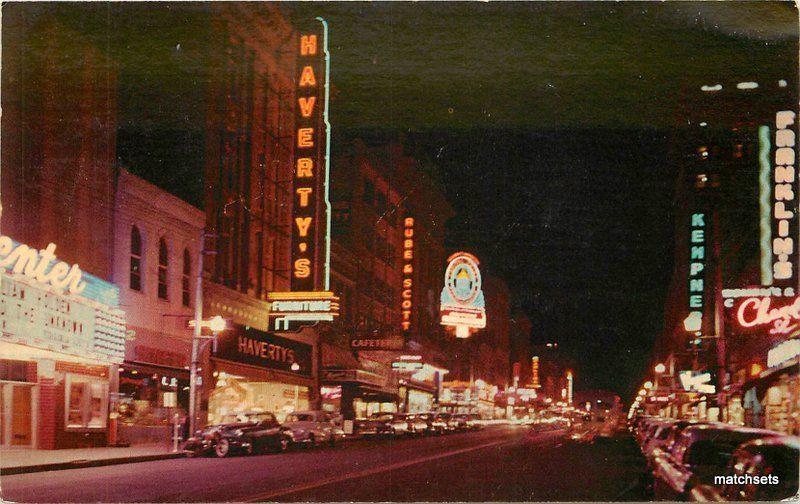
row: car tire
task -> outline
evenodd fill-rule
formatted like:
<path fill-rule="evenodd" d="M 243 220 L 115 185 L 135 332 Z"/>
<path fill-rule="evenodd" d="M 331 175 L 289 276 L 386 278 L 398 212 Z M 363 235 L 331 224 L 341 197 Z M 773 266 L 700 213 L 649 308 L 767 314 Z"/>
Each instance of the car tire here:
<path fill-rule="evenodd" d="M 336 439 L 335 434 L 331 433 L 330 435 L 329 442 L 328 440 L 329 446 L 331 446 L 332 447 L 336 445 Z"/>
<path fill-rule="evenodd" d="M 289 439 L 284 436 L 281 436 L 279 440 L 277 448 L 279 452 L 286 452 L 288 449 L 290 444 Z"/>
<path fill-rule="evenodd" d="M 215 453 L 218 458 L 222 458 L 226 457 L 230 454 L 231 448 L 230 443 L 227 439 L 223 438 L 219 439 L 215 445 L 214 450 Z"/>
<path fill-rule="evenodd" d="M 309 448 L 313 448 L 317 446 L 317 442 L 316 437 L 314 434 L 309 434 L 308 437 L 308 446 Z"/>

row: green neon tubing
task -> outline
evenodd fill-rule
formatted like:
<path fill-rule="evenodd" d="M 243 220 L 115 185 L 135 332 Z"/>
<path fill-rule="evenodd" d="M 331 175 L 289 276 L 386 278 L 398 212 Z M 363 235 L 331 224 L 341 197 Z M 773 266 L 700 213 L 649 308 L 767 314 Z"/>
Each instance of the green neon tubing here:
<path fill-rule="evenodd" d="M 759 221 L 760 229 L 760 259 L 761 283 L 766 286 L 773 285 L 771 231 L 771 203 L 772 191 L 770 179 L 772 172 L 770 160 L 771 145 L 770 140 L 770 128 L 763 124 L 758 130 L 760 148 L 759 153 L 759 199 L 760 217 Z"/>
<path fill-rule="evenodd" d="M 331 205 L 329 196 L 330 158 L 330 151 L 331 127 L 329 119 L 330 56 L 328 45 L 328 25 L 326 20 L 321 17 L 316 17 L 316 20 L 320 21 L 323 27 L 323 41 L 325 60 L 325 88 L 323 118 L 326 130 L 324 197 L 324 201 L 326 208 L 325 262 L 324 269 L 324 285 L 325 291 L 330 291 L 330 269 L 331 241 Z"/>

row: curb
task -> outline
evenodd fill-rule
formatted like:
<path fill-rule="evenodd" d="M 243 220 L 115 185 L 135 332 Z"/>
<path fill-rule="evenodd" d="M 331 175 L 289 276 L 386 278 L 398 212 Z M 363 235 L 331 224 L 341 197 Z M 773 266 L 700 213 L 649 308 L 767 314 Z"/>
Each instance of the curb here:
<path fill-rule="evenodd" d="M 53 463 L 22 466 L 4 467 L 0 469 L 0 475 L 11 475 L 40 472 L 94 467 L 151 461 L 184 458 L 185 454 L 182 452 L 170 452 L 161 454 L 136 456 L 130 457 L 121 457 L 108 459 L 88 460 L 77 460 Z"/>

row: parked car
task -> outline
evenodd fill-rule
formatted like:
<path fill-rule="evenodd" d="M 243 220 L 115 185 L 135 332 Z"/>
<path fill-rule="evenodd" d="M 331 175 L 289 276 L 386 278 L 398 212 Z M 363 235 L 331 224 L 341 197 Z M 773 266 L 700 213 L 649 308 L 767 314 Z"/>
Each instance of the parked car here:
<path fill-rule="evenodd" d="M 201 455 L 213 452 L 218 457 L 225 457 L 235 452 L 247 454 L 268 450 L 286 451 L 293 441 L 291 432 L 282 426 L 271 412 L 254 412 L 230 415 L 224 418 L 221 423 L 209 426 L 196 432 L 195 436 L 188 439 L 184 445 L 184 452 L 189 456 Z"/>
<path fill-rule="evenodd" d="M 472 413 L 468 415 L 467 424 L 468 430 L 482 430 L 485 426 L 479 415 L 476 413 Z"/>
<path fill-rule="evenodd" d="M 418 418 L 426 423 L 426 434 L 443 434 L 447 429 L 447 422 L 434 413 L 429 412 L 423 413 L 416 414 Z"/>
<path fill-rule="evenodd" d="M 456 430 L 465 431 L 469 429 L 469 415 L 465 414 L 456 414 L 452 416 L 456 424 Z"/>
<path fill-rule="evenodd" d="M 374 413 L 365 420 L 360 420 L 356 422 L 357 432 L 363 435 L 388 436 L 398 436 L 407 434 L 409 431 L 408 423 L 396 413 L 382 412 L 384 413 Z"/>
<path fill-rule="evenodd" d="M 759 439 L 745 443 L 736 450 L 729 464 L 722 483 L 715 482 L 696 486 L 690 492 L 693 501 L 778 501 L 795 497 L 798 493 L 798 467 L 800 467 L 800 438 L 793 436 L 777 436 L 775 437 Z M 767 482 L 757 484 L 752 481 L 747 481 L 747 477 L 768 477 Z"/>
<path fill-rule="evenodd" d="M 458 421 L 454 419 L 453 414 L 445 412 L 437 413 L 437 418 L 441 421 L 446 425 L 445 432 L 455 432 L 458 428 Z"/>
<path fill-rule="evenodd" d="M 698 485 L 713 483 L 714 476 L 724 474 L 729 461 L 739 445 L 748 441 L 778 435 L 773 431 L 762 429 L 745 428 L 716 423 L 712 424 L 693 425 L 685 428 L 674 444 L 670 452 L 663 452 L 656 456 L 653 462 L 654 470 L 653 494 L 656 500 L 685 500 L 690 497 L 692 489 Z"/>
<path fill-rule="evenodd" d="M 408 425 L 408 434 L 420 436 L 426 434 L 428 427 L 428 423 L 417 414 L 407 413 L 405 414 L 399 414 L 398 417 L 406 421 Z"/>
<path fill-rule="evenodd" d="M 664 420 L 666 421 L 656 423 L 650 436 L 645 441 L 641 448 L 643 454 L 646 460 L 651 460 L 653 451 L 657 448 L 660 448 L 666 445 L 670 438 L 670 435 L 674 427 L 675 422 L 671 420 Z"/>
<path fill-rule="evenodd" d="M 295 443 L 301 443 L 311 447 L 322 443 L 328 443 L 332 446 L 338 441 L 344 438 L 344 431 L 335 424 L 327 412 L 319 410 L 313 410 L 311 411 L 300 411 L 292 413 L 288 415 L 283 425 L 291 431 Z"/>

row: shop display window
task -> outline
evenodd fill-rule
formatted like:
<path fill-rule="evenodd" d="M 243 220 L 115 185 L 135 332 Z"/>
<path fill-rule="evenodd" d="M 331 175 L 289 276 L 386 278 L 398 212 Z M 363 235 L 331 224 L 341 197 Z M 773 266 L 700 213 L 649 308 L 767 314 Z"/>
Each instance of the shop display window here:
<path fill-rule="evenodd" d="M 66 374 L 65 397 L 66 401 L 65 414 L 65 427 L 69 429 L 101 429 L 106 427 L 108 400 L 108 383 L 92 377 L 72 374 Z"/>

